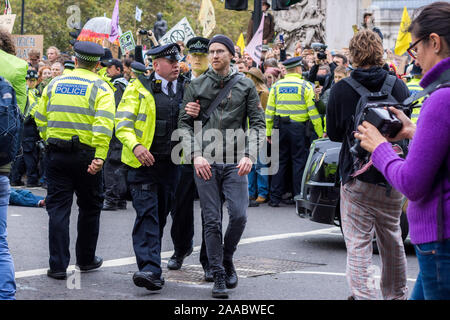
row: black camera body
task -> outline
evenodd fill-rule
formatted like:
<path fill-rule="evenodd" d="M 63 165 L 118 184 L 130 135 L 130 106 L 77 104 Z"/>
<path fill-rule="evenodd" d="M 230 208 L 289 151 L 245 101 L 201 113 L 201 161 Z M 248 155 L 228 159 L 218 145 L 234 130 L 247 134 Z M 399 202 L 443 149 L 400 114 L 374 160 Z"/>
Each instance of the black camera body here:
<path fill-rule="evenodd" d="M 372 104 L 374 105 L 367 105 L 365 110 L 363 113 L 358 125 L 362 124 L 363 121 L 367 121 L 373 125 L 379 130 L 381 134 L 390 138 L 394 138 L 399 133 L 403 126 L 402 122 L 391 112 L 389 110 L 390 105 Z M 356 140 L 356 142 L 350 150 L 350 152 L 359 158 L 364 158 L 367 153 L 360 145 L 360 140 Z"/>
<path fill-rule="evenodd" d="M 325 52 L 326 48 L 327 50 L 327 45 L 320 43 L 312 43 L 311 46 L 314 51 L 318 52 L 317 56 L 319 60 L 325 60 L 327 59 L 327 55 Z"/>
<path fill-rule="evenodd" d="M 148 33 L 148 31 L 144 29 L 140 29 L 142 30 L 139 30 L 139 34 L 142 35 L 147 35 Z"/>

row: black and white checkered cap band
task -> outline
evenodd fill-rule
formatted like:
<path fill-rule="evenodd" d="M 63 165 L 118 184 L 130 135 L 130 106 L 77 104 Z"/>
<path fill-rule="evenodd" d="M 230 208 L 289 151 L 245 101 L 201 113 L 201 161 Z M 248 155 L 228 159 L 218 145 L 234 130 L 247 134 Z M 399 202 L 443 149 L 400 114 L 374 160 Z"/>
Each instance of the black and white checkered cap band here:
<path fill-rule="evenodd" d="M 179 51 L 176 46 L 174 46 L 169 49 L 170 50 L 165 50 L 157 54 L 152 56 L 154 60 L 155 59 L 163 57 L 170 57 L 170 56 L 174 57 L 179 56 Z"/>
<path fill-rule="evenodd" d="M 76 52 L 75 51 L 75 56 L 80 59 L 86 61 L 92 62 L 96 62 L 100 60 L 100 57 L 98 56 L 94 56 L 86 55 Z"/>

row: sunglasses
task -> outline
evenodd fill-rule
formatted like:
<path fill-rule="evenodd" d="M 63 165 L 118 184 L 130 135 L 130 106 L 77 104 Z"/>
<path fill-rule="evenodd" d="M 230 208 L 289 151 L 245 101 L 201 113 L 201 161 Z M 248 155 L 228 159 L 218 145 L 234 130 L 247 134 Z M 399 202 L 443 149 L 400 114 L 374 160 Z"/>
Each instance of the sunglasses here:
<path fill-rule="evenodd" d="M 410 45 L 408 49 L 407 50 L 408 54 L 414 59 L 417 59 L 417 52 L 415 46 L 421 41 L 427 38 L 430 35 L 427 35 L 417 40 L 417 41 Z"/>

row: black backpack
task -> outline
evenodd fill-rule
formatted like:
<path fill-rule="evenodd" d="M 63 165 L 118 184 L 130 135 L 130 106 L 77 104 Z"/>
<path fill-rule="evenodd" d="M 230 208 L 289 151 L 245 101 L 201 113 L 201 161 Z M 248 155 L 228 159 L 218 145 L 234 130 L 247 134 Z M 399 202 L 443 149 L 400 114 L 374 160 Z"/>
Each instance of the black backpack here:
<path fill-rule="evenodd" d="M 342 80 L 349 84 L 360 96 L 354 116 L 352 118 L 352 122 L 348 129 L 352 131 L 347 131 L 347 141 L 350 148 L 355 144 L 356 140 L 353 133 L 357 131 L 357 128 L 367 113 L 369 108 L 374 108 L 375 105 L 380 106 L 391 105 L 391 106 L 400 104 L 392 95 L 393 88 L 397 79 L 395 76 L 388 74 L 379 92 L 371 92 L 361 84 L 354 79 L 349 77 Z M 374 166 L 370 165 L 370 154 L 366 152 L 365 156 L 361 158 L 356 156 L 352 152 L 353 168 L 352 177 L 364 182 L 375 184 L 388 184 L 384 177 Z M 397 151 L 401 157 L 405 157 L 407 152 L 408 142 L 406 139 L 395 143 Z"/>
<path fill-rule="evenodd" d="M 23 129 L 23 117 L 17 103 L 15 91 L 9 82 L 2 77 L 0 77 L 0 167 L 14 161 L 16 155 L 20 148 Z"/>

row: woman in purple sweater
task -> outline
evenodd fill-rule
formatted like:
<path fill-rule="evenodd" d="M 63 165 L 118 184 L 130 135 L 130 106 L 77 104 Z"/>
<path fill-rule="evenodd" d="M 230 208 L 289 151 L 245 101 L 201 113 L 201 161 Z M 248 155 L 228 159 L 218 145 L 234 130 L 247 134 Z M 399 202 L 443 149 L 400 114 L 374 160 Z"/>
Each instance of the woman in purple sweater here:
<path fill-rule="evenodd" d="M 425 75 L 420 84 L 425 89 L 430 86 L 434 86 L 436 81 L 443 84 L 440 89 L 434 91 L 424 103 L 416 127 L 403 113 L 394 108 L 390 108 L 404 124 L 399 136 L 388 140 L 412 139 L 406 160 L 398 157 L 388 142 L 373 125 L 365 122 L 359 127 L 355 137 L 361 140 L 361 146 L 372 153 L 373 164 L 384 175 L 391 185 L 404 194 L 409 200 L 407 215 L 409 223 L 411 241 L 414 245 L 418 259 L 420 270 L 411 299 L 450 299 L 450 157 L 449 153 L 450 141 L 450 2 L 435 2 L 425 7 L 411 25 L 409 29 L 412 35 L 412 45 L 408 51 L 422 68 Z"/>

